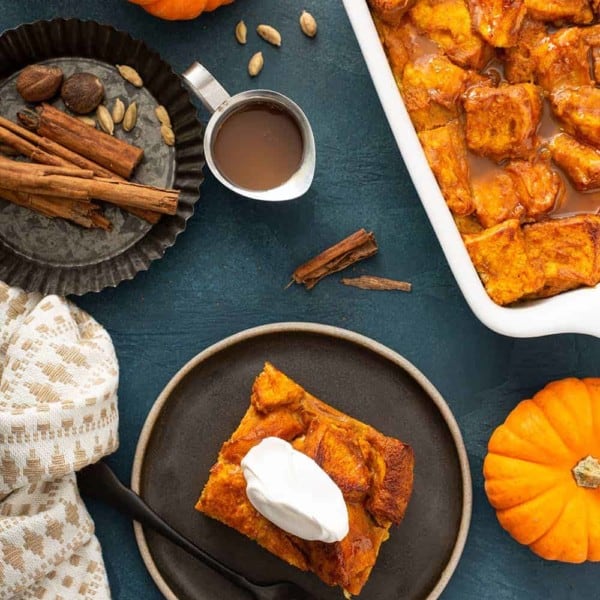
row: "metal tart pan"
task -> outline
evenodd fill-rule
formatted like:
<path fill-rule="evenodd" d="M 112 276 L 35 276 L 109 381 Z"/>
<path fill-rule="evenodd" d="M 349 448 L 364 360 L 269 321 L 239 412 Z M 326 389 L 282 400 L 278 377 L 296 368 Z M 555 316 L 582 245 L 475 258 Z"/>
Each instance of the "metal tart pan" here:
<path fill-rule="evenodd" d="M 152 225 L 116 207 L 107 205 L 105 212 L 113 224 L 112 231 L 86 230 L 61 219 L 50 219 L 0 200 L 0 280 L 26 290 L 63 295 L 80 295 L 115 286 L 145 270 L 171 247 L 193 213 L 203 179 L 203 126 L 199 123 L 196 110 L 179 77 L 163 59 L 143 42 L 110 26 L 74 19 L 56 19 L 27 24 L 5 32 L 0 36 L 0 114 L 13 120 L 25 104 L 16 92 L 15 81 L 19 71 L 28 65 L 41 62 L 60 66 L 67 75 L 77 71 L 93 72 L 99 76 L 105 87 L 105 104 L 110 108 L 117 96 L 127 103 L 138 102 L 138 125 L 129 135 L 117 126 L 115 135 L 143 148 L 146 156 L 134 175 L 134 181 L 164 187 L 174 187 L 182 192 L 176 215 L 162 217 L 157 224 Z M 163 143 L 154 110 L 160 104 L 167 107 L 177 140 L 172 148 Z M 140 73 L 145 85 L 138 89 L 123 79 L 114 67 L 118 64 L 128 64 Z M 62 109 L 61 100 L 52 103 Z"/>

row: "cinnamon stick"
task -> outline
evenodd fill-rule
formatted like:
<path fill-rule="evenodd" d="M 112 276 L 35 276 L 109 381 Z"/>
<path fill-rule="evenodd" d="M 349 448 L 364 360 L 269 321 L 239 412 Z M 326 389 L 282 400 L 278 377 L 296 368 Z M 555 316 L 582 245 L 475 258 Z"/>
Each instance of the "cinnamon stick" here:
<path fill-rule="evenodd" d="M 11 160 L 0 157 L 0 184 L 2 188 L 14 191 L 69 198 L 79 200 L 89 200 L 93 198 L 106 201 L 118 206 L 138 208 L 166 214 L 176 214 L 179 192 L 175 190 L 167 190 L 120 180 L 95 177 L 92 172 L 80 169 L 41 165 Z"/>
<path fill-rule="evenodd" d="M 121 179 L 119 175 L 76 153 L 17 124 L 0 116 L 0 142 L 4 142 L 19 153 L 29 157 L 35 162 L 51 165 L 74 166 L 93 171 L 97 176 Z M 123 209 L 153 224 L 157 223 L 161 217 L 160 213 L 132 207 Z"/>
<path fill-rule="evenodd" d="M 18 118 L 25 127 L 36 132 L 40 136 L 48 138 L 127 179 L 131 176 L 134 170 L 143 158 L 143 150 L 98 130 L 94 129 L 77 119 L 47 104 L 43 104 L 34 111 L 26 110 L 18 113 Z"/>
<path fill-rule="evenodd" d="M 86 228 L 99 228 L 108 231 L 111 227 L 110 221 L 103 215 L 99 206 L 90 202 L 81 202 L 68 198 L 62 198 L 17 192 L 0 188 L 0 197 L 10 202 L 37 212 L 49 218 L 63 218 Z"/>
<path fill-rule="evenodd" d="M 362 228 L 297 268 L 292 275 L 294 282 L 304 284 L 307 289 L 311 289 L 324 277 L 338 271 L 342 270 L 355 263 L 376 254 L 378 249 L 374 234 Z"/>
<path fill-rule="evenodd" d="M 18 153 L 29 158 L 33 161 L 48 165 L 71 167 L 74 165 L 66 160 L 55 155 L 49 153 L 4 127 L 0 123 L 0 141 L 18 151 Z"/>
<path fill-rule="evenodd" d="M 0 116 L 0 127 L 26 141 L 49 154 L 64 160 L 65 166 L 70 165 L 93 171 L 96 175 L 104 177 L 118 177 L 117 174 L 53 141 L 43 137 L 11 121 Z M 40 159 L 36 162 L 43 162 Z M 88 125 L 83 124 L 84 126 L 89 127 Z"/>
<path fill-rule="evenodd" d="M 412 284 L 408 282 L 395 280 L 381 277 L 365 275 L 354 278 L 342 278 L 341 283 L 348 286 L 351 286 L 366 290 L 392 291 L 392 290 L 408 292 L 412 291 Z"/>

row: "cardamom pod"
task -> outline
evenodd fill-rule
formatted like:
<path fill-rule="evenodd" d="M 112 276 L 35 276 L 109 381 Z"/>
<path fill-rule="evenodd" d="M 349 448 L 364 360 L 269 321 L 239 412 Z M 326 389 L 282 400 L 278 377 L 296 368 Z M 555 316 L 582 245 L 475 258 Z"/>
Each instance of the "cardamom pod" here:
<path fill-rule="evenodd" d="M 80 121 L 90 126 L 95 128 L 96 126 L 96 120 L 93 118 L 88 116 L 82 115 L 77 115 L 76 118 Z"/>
<path fill-rule="evenodd" d="M 318 27 L 315 19 L 312 14 L 306 11 L 303 11 L 300 17 L 299 21 L 302 32 L 307 36 L 312 38 L 316 36 Z"/>
<path fill-rule="evenodd" d="M 257 76 L 261 71 L 264 65 L 264 60 L 262 52 L 256 52 L 251 58 L 248 64 L 248 72 L 251 77 Z"/>
<path fill-rule="evenodd" d="M 257 27 L 257 31 L 258 35 L 271 44 L 278 47 L 281 46 L 282 39 L 280 34 L 273 26 L 262 24 Z"/>
<path fill-rule="evenodd" d="M 165 143 L 169 146 L 173 146 L 175 143 L 175 135 L 171 127 L 166 125 L 162 125 L 160 130 L 163 139 Z"/>
<path fill-rule="evenodd" d="M 136 87 L 141 88 L 143 85 L 143 81 L 141 77 L 137 71 L 133 68 L 129 66 L 125 65 L 117 65 L 117 68 L 121 76 L 127 81 Z"/>
<path fill-rule="evenodd" d="M 170 117 L 165 107 L 160 104 L 155 110 L 156 116 L 161 125 L 165 125 L 172 128 Z"/>
<path fill-rule="evenodd" d="M 110 135 L 114 135 L 114 123 L 112 119 L 111 115 L 105 105 L 99 105 L 96 111 L 96 114 L 98 122 L 102 130 L 106 133 Z"/>
<path fill-rule="evenodd" d="M 129 132 L 133 130 L 137 123 L 137 102 L 132 102 L 127 109 L 123 118 L 123 124 L 122 126 L 124 131 Z"/>
<path fill-rule="evenodd" d="M 113 106 L 112 113 L 112 117 L 114 124 L 118 124 L 122 122 L 125 114 L 125 106 L 123 102 L 120 98 L 117 98 Z"/>
<path fill-rule="evenodd" d="M 247 27 L 242 19 L 236 26 L 235 31 L 235 36 L 237 40 L 240 44 L 246 44 L 247 40 Z"/>

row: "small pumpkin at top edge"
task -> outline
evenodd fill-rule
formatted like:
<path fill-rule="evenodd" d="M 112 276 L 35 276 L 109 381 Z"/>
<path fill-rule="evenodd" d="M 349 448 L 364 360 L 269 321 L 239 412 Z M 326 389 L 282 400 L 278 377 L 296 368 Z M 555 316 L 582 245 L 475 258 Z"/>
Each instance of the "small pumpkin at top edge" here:
<path fill-rule="evenodd" d="M 209 12 L 218 8 L 223 5 L 231 4 L 234 0 L 128 0 L 132 3 L 142 6 L 148 13 L 165 20 L 190 20 L 199 16 L 204 12 Z"/>
<path fill-rule="evenodd" d="M 600 560 L 600 378 L 577 379 L 569 378 L 550 383 L 531 398 L 520 402 L 491 436 L 484 464 L 485 491 L 501 525 L 515 539 L 543 558 L 571 563 Z"/>

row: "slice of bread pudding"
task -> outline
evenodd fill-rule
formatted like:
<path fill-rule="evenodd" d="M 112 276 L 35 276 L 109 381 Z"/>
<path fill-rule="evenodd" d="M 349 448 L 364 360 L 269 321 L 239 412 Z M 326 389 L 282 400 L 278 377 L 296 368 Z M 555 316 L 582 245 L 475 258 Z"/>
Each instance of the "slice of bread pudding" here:
<path fill-rule="evenodd" d="M 253 384 L 251 404 L 236 431 L 223 445 L 196 507 L 199 511 L 228 525 L 254 540 L 277 556 L 302 570 L 312 571 L 327 584 L 341 586 L 347 596 L 360 593 L 374 567 L 381 544 L 389 537 L 390 526 L 402 522 L 413 487 L 413 452 L 410 446 L 396 439 L 385 436 L 369 426 L 346 415 L 317 399 L 268 362 Z M 342 541 L 331 543 L 304 540 L 284 531 L 266 519 L 252 506 L 246 495 L 246 483 L 240 464 L 247 451 L 270 435 L 291 442 L 295 449 L 309 456 L 329 475 L 342 491 L 347 506 L 349 519 L 349 533 Z"/>

